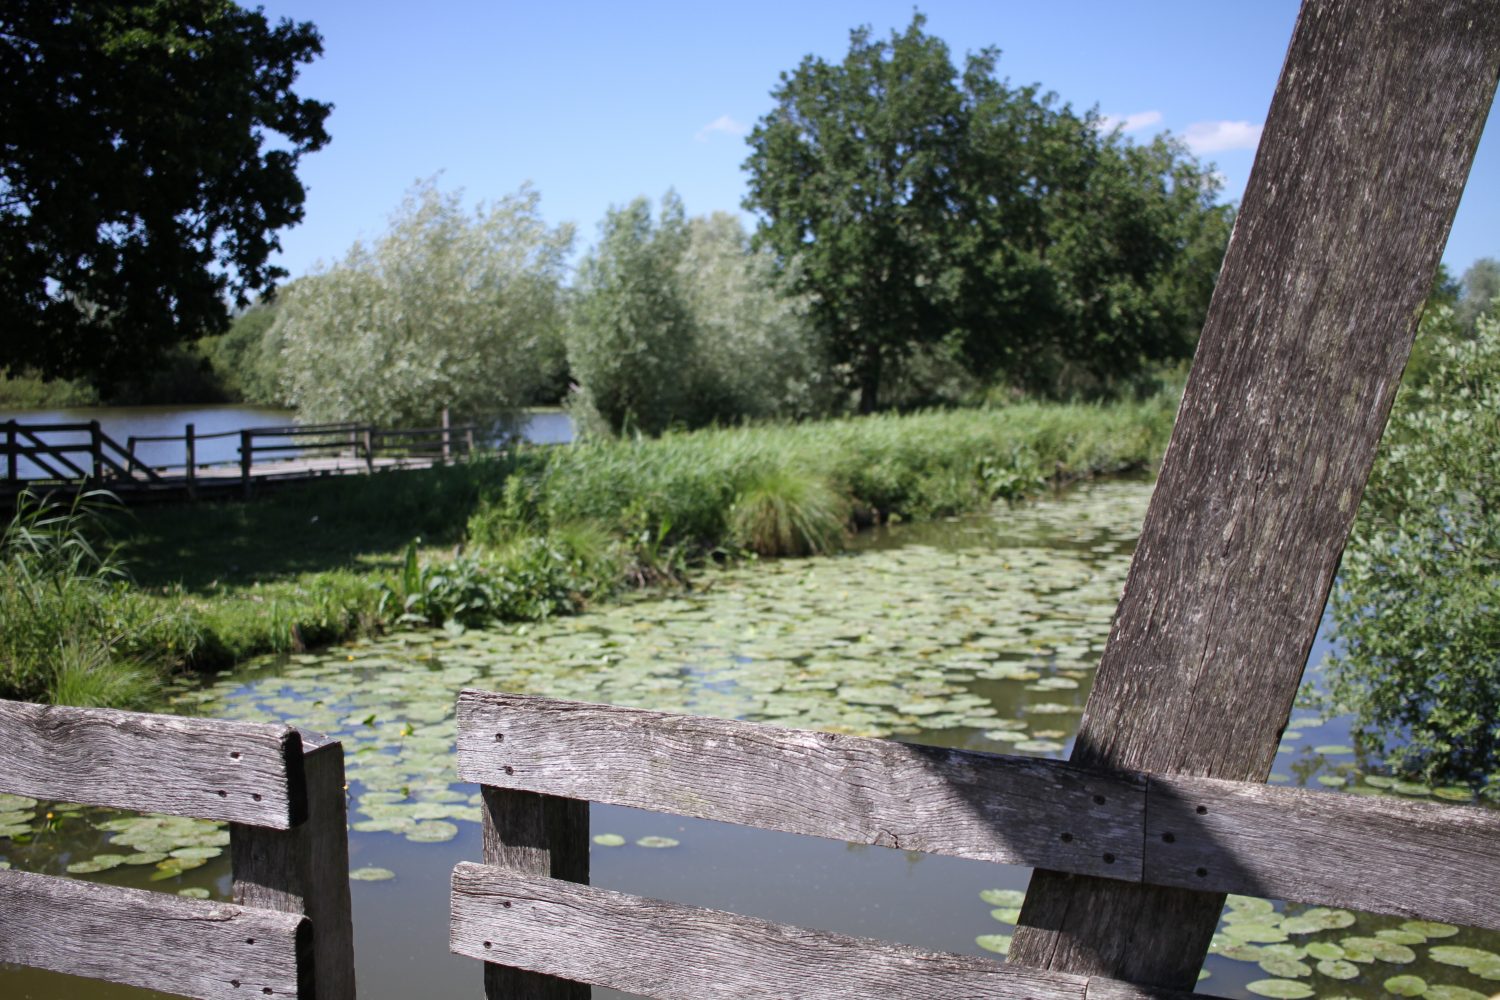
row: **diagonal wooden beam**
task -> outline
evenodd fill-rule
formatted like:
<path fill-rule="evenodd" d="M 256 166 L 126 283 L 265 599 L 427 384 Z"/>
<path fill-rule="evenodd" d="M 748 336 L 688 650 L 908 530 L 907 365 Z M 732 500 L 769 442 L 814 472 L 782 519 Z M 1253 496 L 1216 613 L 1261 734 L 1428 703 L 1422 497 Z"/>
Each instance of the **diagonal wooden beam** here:
<path fill-rule="evenodd" d="M 1500 75 L 1500 21 L 1493 0 L 1306 0 L 1298 20 L 1159 481 L 1075 748 L 1074 763 L 1251 781 L 1266 780 L 1340 558 Z M 1190 989 L 1222 906 L 1222 894 L 1137 886 L 1039 870 L 1034 876 L 1009 958 L 1013 964 Z"/>

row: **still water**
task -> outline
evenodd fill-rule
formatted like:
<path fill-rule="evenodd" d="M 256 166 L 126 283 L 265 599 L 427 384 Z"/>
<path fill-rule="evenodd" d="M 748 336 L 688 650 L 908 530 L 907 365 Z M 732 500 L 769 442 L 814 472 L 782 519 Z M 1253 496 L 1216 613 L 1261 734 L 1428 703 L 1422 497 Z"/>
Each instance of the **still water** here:
<path fill-rule="evenodd" d="M 1027 506 L 863 536 L 855 551 L 837 557 L 767 562 L 709 573 L 689 592 L 639 600 L 545 623 L 462 634 L 408 633 L 316 653 L 256 663 L 204 684 L 182 684 L 169 698 L 172 711 L 261 720 L 284 719 L 343 739 L 348 770 L 358 995 L 371 1000 L 478 995 L 480 965 L 446 954 L 448 876 L 455 862 L 481 857 L 475 788 L 452 781 L 453 702 L 461 687 L 485 687 L 1004 752 L 1066 757 L 1149 497 L 1149 484 L 1103 482 Z M 592 882 L 603 887 L 928 948 L 996 957 L 1006 946 L 1028 870 L 759 831 L 620 808 L 592 806 L 591 830 L 625 842 L 592 848 Z M 1225 997 L 1251 997 L 1247 985 L 1277 979 L 1283 996 L 1378 997 L 1395 974 L 1419 976 L 1451 1000 L 1489 997 L 1495 984 L 1475 972 L 1434 960 L 1433 946 L 1496 950 L 1496 935 L 1429 925 L 1421 935 L 1389 918 L 1232 898 L 1199 989 Z M 14 866 L 123 884 L 228 897 L 228 860 L 214 853 L 224 834 L 211 827 L 166 829 L 53 808 L 0 803 L 27 833 L 7 839 L 0 821 L 0 858 Z M 1391 784 L 1350 748 L 1346 722 L 1297 711 L 1288 729 L 1272 782 L 1367 793 Z M 0 968 L 0 997 L 37 1000 L 141 998 L 154 994 Z"/>

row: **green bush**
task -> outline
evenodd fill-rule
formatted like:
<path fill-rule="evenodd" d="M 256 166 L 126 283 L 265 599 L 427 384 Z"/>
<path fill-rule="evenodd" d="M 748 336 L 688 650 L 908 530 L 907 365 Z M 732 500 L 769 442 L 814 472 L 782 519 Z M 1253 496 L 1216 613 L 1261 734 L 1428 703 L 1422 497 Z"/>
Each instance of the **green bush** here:
<path fill-rule="evenodd" d="M 1473 340 L 1457 332 L 1446 308 L 1424 320 L 1424 380 L 1401 389 L 1333 591 L 1332 610 L 1338 641 L 1326 674 L 1328 703 L 1353 712 L 1364 737 L 1384 747 L 1393 766 L 1435 780 L 1489 783 L 1490 794 L 1500 794 L 1500 514 L 1500 320 L 1480 318 Z"/>
<path fill-rule="evenodd" d="M 734 499 L 729 515 L 730 539 L 740 547 L 764 556 L 804 556 L 832 552 L 842 547 L 848 528 L 851 504 L 826 482 L 808 471 L 782 466 L 767 466 L 755 471 Z"/>

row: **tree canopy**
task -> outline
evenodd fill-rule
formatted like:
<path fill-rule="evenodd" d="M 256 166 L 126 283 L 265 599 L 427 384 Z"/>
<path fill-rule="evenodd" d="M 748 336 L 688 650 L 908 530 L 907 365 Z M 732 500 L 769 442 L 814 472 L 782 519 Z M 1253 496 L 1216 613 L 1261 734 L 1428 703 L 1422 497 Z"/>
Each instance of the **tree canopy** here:
<path fill-rule="evenodd" d="M 809 56 L 771 92 L 777 106 L 751 131 L 747 207 L 763 215 L 758 237 L 787 265 L 796 264 L 829 360 L 838 365 L 865 412 L 875 408 L 893 369 L 923 345 L 945 344 L 965 357 L 976 373 L 1052 388 L 1070 367 L 1097 381 L 1129 376 L 1149 361 L 1185 356 L 1195 340 L 1229 233 L 1230 210 L 1215 204 L 1215 176 L 1168 138 L 1138 147 L 1105 130 L 1096 113 L 1077 114 L 1034 86 L 1014 88 L 994 75 L 999 53 L 991 48 L 969 55 L 960 74 L 943 42 L 926 34 L 918 13 L 907 29 L 882 42 L 865 27 L 852 32 L 849 54 L 837 65 Z"/>
<path fill-rule="evenodd" d="M 389 426 L 433 425 L 444 406 L 463 419 L 502 419 L 513 414 L 547 376 L 549 359 L 560 359 L 561 281 L 574 235 L 570 225 L 549 228 L 541 216 L 538 194 L 529 188 L 468 213 L 458 192 L 442 194 L 431 181 L 416 186 L 392 218 L 389 229 L 370 248 L 357 243 L 335 266 L 292 283 L 280 294 L 274 323 L 264 336 L 280 349 L 282 377 L 288 401 L 311 422 L 357 419 Z"/>
<path fill-rule="evenodd" d="M 139 371 L 171 345 L 226 327 L 229 298 L 244 306 L 249 290 L 262 289 L 284 274 L 268 260 L 280 244 L 275 231 L 301 220 L 304 191 L 295 173 L 299 159 L 329 141 L 323 124 L 332 106 L 298 97 L 292 89 L 299 67 L 323 51 L 314 25 L 284 20 L 272 27 L 260 11 L 247 11 L 226 0 L 7 0 L 0 14 L 0 236 L 0 368 L 34 368 L 49 376 L 85 376 L 104 382 Z"/>

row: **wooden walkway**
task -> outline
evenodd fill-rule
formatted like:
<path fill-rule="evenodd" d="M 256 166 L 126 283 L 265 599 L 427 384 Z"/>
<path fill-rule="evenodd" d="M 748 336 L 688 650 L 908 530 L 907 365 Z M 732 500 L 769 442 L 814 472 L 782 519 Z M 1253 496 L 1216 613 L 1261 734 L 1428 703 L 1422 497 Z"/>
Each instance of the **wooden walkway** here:
<path fill-rule="evenodd" d="M 128 502 L 253 496 L 259 487 L 340 475 L 361 475 L 397 469 L 424 469 L 470 459 L 476 452 L 477 425 L 450 425 L 445 416 L 438 427 L 389 429 L 353 423 L 250 428 L 200 436 L 189 423 L 181 435 L 130 437 L 123 444 L 103 431 L 99 423 L 26 424 L 13 420 L 4 422 L 1 448 L 6 476 L 0 484 L 0 502 L 11 502 L 22 490 L 106 489 Z M 200 462 L 197 452 L 203 441 L 237 437 L 235 459 Z M 181 461 L 164 464 L 141 459 L 138 444 L 181 445 Z"/>

